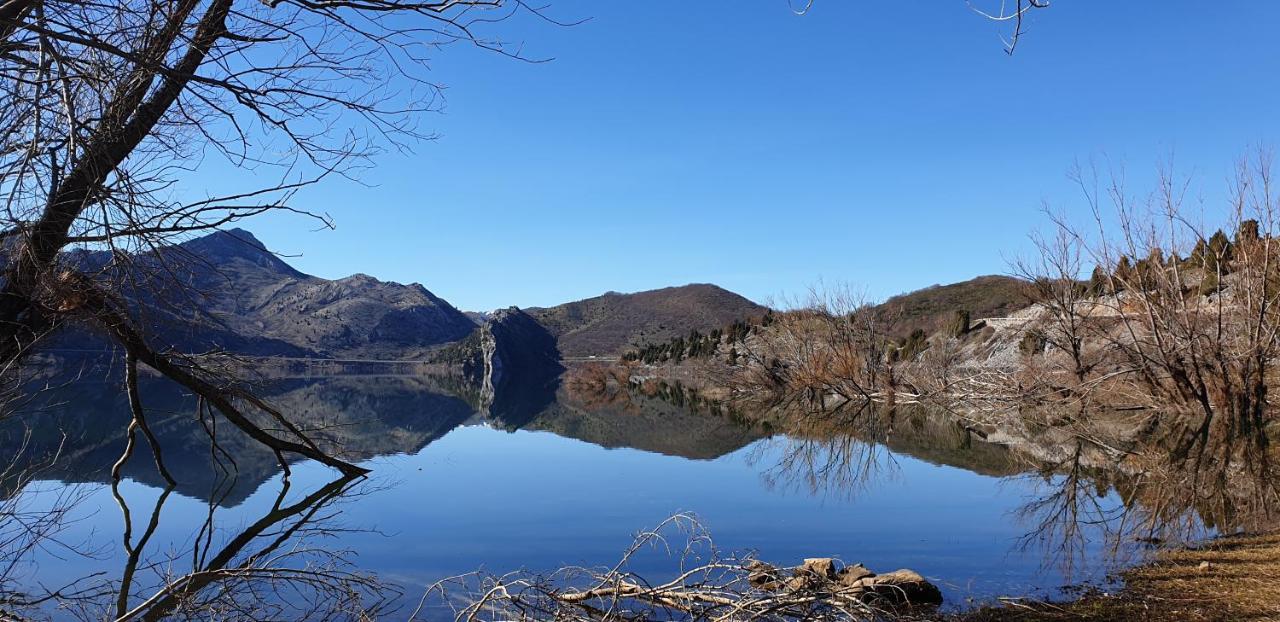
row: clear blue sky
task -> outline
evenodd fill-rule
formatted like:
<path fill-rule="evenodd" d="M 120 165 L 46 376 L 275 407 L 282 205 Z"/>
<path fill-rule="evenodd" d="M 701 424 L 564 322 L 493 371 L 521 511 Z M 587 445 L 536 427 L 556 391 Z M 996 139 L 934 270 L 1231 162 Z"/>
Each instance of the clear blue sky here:
<path fill-rule="evenodd" d="M 336 179 L 302 193 L 296 202 L 332 214 L 338 230 L 313 232 L 309 223 L 272 216 L 246 225 L 304 272 L 334 278 L 361 271 L 388 280 L 419 282 L 463 309 L 548 305 L 614 290 L 633 291 L 689 282 L 714 282 L 760 301 L 823 281 L 851 283 L 875 297 L 1007 270 L 1008 259 L 1026 250 L 1028 232 L 1044 224 L 1040 204 L 1080 206 L 1064 174 L 1074 159 L 1103 154 L 1144 175 L 1173 151 L 1181 167 L 1198 175 L 1211 209 L 1235 158 L 1259 142 L 1280 146 L 1280 2 L 1061 0 L 1034 15 L 1015 57 L 1003 54 L 998 27 L 972 14 L 962 0 L 891 2 L 820 0 L 805 17 L 792 14 L 785 0 L 641 2 L 555 2 L 552 15 L 593 20 L 570 29 L 519 19 L 498 29 L 550 63 L 526 64 L 458 46 L 440 51 L 433 62 L 433 77 L 449 87 L 447 110 L 422 122 L 442 136 L 408 155 L 388 154 L 361 179 L 372 188 Z"/>

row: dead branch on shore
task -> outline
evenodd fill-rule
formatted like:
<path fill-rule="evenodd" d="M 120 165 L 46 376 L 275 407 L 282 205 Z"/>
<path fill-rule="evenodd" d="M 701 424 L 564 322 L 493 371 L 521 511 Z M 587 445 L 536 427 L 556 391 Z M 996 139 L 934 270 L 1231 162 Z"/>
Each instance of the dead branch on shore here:
<path fill-rule="evenodd" d="M 592 622 L 634 620 L 755 621 L 864 621 L 884 619 L 891 608 L 908 617 L 912 605 L 929 607 L 940 602 L 940 593 L 917 574 L 906 570 L 877 576 L 860 565 L 839 567 L 833 559 L 814 559 L 797 568 L 785 570 L 759 561 L 750 555 L 722 555 L 694 516 L 677 513 L 652 530 L 641 532 L 615 565 L 605 568 L 566 567 L 547 575 L 518 572 L 500 575 L 478 572 L 447 578 L 430 586 L 410 619 L 448 614 L 457 622 L 484 620 L 544 621 L 551 620 Z M 630 570 L 633 560 L 654 549 L 677 562 L 674 576 L 660 582 L 651 581 Z M 672 547 L 673 534 L 686 538 L 683 547 Z"/>

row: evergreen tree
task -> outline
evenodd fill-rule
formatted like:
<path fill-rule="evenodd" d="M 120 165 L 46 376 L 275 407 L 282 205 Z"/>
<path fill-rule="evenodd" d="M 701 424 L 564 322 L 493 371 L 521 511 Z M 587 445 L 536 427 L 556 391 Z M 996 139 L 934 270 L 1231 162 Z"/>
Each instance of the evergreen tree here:
<path fill-rule="evenodd" d="M 927 336 L 925 332 L 921 329 L 917 328 L 910 333 L 899 349 L 902 360 L 910 360 L 928 347 Z"/>
<path fill-rule="evenodd" d="M 1102 266 L 1095 266 L 1090 278 L 1089 287 L 1089 293 L 1094 296 L 1100 296 L 1109 293 L 1109 289 L 1107 275 Z"/>
<path fill-rule="evenodd" d="M 1019 350 L 1026 355 L 1034 355 L 1042 353 L 1046 347 L 1047 341 L 1043 335 L 1036 331 L 1032 330 L 1024 333 L 1023 337 L 1019 343 Z"/>
<path fill-rule="evenodd" d="M 1250 219 L 1241 222 L 1237 229 L 1235 236 L 1235 244 L 1239 245 L 1243 243 L 1255 242 L 1261 239 L 1258 220 Z"/>
<path fill-rule="evenodd" d="M 1209 255 L 1220 263 L 1228 261 L 1232 258 L 1232 246 L 1230 242 L 1222 231 L 1218 229 L 1208 242 Z"/>
<path fill-rule="evenodd" d="M 955 338 L 961 338 L 969 332 L 971 316 L 969 310 L 956 310 L 948 327 L 948 334 Z"/>

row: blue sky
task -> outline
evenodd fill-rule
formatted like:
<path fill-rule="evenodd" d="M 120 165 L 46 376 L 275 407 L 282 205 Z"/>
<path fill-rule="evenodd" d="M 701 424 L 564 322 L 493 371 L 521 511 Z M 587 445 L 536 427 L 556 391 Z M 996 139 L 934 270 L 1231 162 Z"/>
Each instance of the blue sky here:
<path fill-rule="evenodd" d="M 962 0 L 878 3 L 822 0 L 804 17 L 793 14 L 784 0 L 678 2 L 556 1 L 549 11 L 560 19 L 592 18 L 573 28 L 515 19 L 497 30 L 552 62 L 532 65 L 461 47 L 441 49 L 432 62 L 433 78 L 448 87 L 446 110 L 421 120 L 441 138 L 418 146 L 413 154 L 387 154 L 356 183 L 336 179 L 301 193 L 295 203 L 332 214 L 338 230 L 317 232 L 305 221 L 274 216 L 245 224 L 303 272 L 334 278 L 360 272 L 402 282 L 419 282 L 463 309 L 549 305 L 613 290 L 633 291 L 691 282 L 714 282 L 762 302 L 821 281 L 862 287 L 872 298 L 1008 270 L 1008 259 L 1027 251 L 1027 233 L 1044 224 L 1040 205 L 1082 208 L 1064 174 L 1073 161 L 1103 155 L 1128 167 L 1136 187 L 1169 155 L 1199 180 L 1211 220 L 1233 161 L 1254 144 L 1279 144 L 1280 3 L 1060 1 L 1034 15 L 1015 56 L 1003 54 L 999 27 L 972 14 Z"/>

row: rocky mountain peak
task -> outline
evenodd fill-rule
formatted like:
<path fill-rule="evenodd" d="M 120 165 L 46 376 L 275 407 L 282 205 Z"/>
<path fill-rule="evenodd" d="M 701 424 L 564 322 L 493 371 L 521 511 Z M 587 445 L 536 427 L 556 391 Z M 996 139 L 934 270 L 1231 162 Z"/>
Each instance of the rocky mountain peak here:
<path fill-rule="evenodd" d="M 234 228 L 219 231 L 181 243 L 178 248 L 196 257 L 217 265 L 223 265 L 229 262 L 243 261 L 280 274 L 298 277 L 306 276 L 293 268 L 265 246 L 256 236 L 244 229 Z"/>

